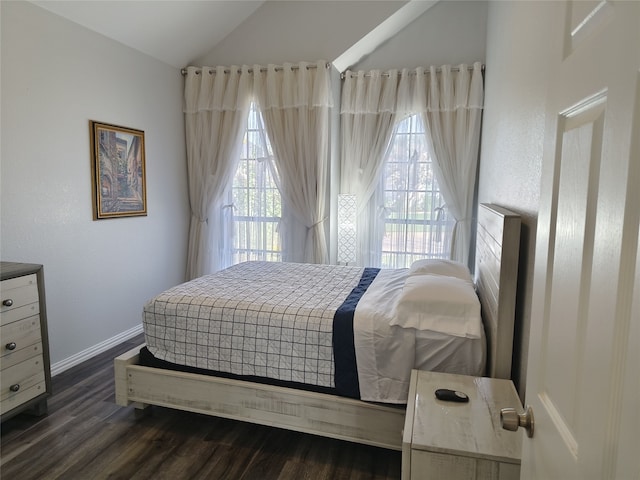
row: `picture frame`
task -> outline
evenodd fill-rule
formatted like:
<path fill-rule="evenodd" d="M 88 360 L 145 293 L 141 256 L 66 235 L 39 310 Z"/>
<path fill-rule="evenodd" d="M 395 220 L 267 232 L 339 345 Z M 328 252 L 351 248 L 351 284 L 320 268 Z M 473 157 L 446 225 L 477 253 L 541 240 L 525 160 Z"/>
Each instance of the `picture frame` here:
<path fill-rule="evenodd" d="M 93 205 L 93 220 L 147 215 L 146 188 L 146 168 L 144 131 L 90 120 L 90 131 Z"/>

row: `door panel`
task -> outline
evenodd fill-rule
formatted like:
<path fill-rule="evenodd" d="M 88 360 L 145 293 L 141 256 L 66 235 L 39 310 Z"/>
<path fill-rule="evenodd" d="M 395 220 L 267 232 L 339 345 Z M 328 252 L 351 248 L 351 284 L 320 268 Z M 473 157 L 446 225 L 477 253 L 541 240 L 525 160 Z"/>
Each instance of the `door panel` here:
<path fill-rule="evenodd" d="M 600 169 L 603 117 L 607 99 L 599 95 L 596 101 L 591 99 L 561 116 L 559 122 L 559 157 L 555 160 L 559 165 L 559 180 L 557 186 L 556 222 L 558 227 L 550 247 L 554 251 L 549 280 L 553 284 L 563 287 L 551 290 L 549 312 L 545 319 L 544 353 L 541 357 L 544 363 L 540 380 L 545 404 L 553 411 L 568 449 L 573 452 L 577 451 L 576 433 L 581 403 L 579 382 L 584 374 L 580 371 L 584 361 L 584 340 L 589 327 L 585 310 L 588 302 L 595 223 L 595 210 Z M 562 322 L 550 322 L 551 318 L 563 318 Z"/>
<path fill-rule="evenodd" d="M 527 390 L 527 403 L 532 405 L 536 422 L 534 439 L 524 439 L 522 478 L 550 479 L 629 478 L 628 471 L 640 475 L 638 454 L 629 455 L 626 440 L 640 429 L 636 408 L 640 399 L 638 378 L 638 306 L 633 294 L 638 288 L 638 242 L 640 199 L 639 117 L 640 88 L 640 2 L 566 2 L 558 10 L 558 22 L 551 30 L 563 47 L 552 64 L 546 110 L 547 118 L 534 279 Z"/>

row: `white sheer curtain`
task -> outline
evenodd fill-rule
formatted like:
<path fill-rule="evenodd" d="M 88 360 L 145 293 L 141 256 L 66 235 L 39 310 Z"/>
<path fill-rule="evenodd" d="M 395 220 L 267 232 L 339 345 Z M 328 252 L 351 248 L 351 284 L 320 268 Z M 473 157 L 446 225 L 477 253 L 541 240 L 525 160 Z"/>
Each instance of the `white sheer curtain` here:
<path fill-rule="evenodd" d="M 393 131 L 397 116 L 396 108 L 399 85 L 398 72 L 394 70 L 384 74 L 377 69 L 369 72 L 359 71 L 353 74 L 347 71 L 342 88 L 341 111 L 341 137 L 342 141 L 341 168 L 341 193 L 355 194 L 358 212 L 356 233 L 357 237 L 357 265 L 377 265 L 383 232 L 377 219 L 382 213 L 379 209 L 379 201 L 372 201 L 372 196 L 378 185 L 386 151 Z M 406 72 L 402 78 L 404 90 L 407 80 Z"/>
<path fill-rule="evenodd" d="M 482 68 L 480 63 L 475 63 L 472 68 L 463 64 L 454 68 L 448 65 L 439 68 L 431 67 L 427 75 L 424 68 L 366 72 L 346 72 L 343 86 L 341 115 L 342 135 L 341 192 L 357 194 L 360 214 L 358 221 L 359 264 L 375 264 L 375 242 L 379 242 L 381 217 L 380 204 L 373 194 L 380 179 L 380 173 L 395 124 L 407 115 L 422 114 L 424 119 L 427 141 L 436 165 L 437 179 L 448 209 L 457 221 L 452 248 L 452 258 L 464 263 L 468 263 L 472 209 L 477 163 L 483 92 Z"/>
<path fill-rule="evenodd" d="M 244 132 L 244 126 L 251 97 L 251 77 L 248 66 L 227 68 L 223 67 L 197 69 L 193 67 L 188 67 L 185 82 L 184 110 L 185 116 L 189 194 L 191 213 L 186 277 L 190 279 L 218 270 L 225 242 L 224 234 L 220 229 L 225 190 L 234 175 Z"/>
<path fill-rule="evenodd" d="M 460 65 L 454 72 L 449 65 L 442 66 L 440 73 L 432 66 L 428 76 L 420 75 L 420 92 L 428 91 L 421 110 L 425 123 L 428 143 L 432 148 L 432 156 L 436 159 L 435 167 L 439 184 L 448 209 L 456 220 L 451 246 L 452 258 L 466 264 L 469 256 L 474 190 L 476 176 L 483 101 L 483 80 L 481 63 L 474 63 L 472 71 L 465 65 Z"/>
<path fill-rule="evenodd" d="M 325 227 L 328 184 L 329 110 L 331 101 L 329 73 L 324 60 L 313 64 L 302 62 L 296 65 L 284 64 L 281 68 L 270 64 L 264 73 L 259 67 L 254 67 L 254 91 L 263 116 L 267 133 L 271 142 L 279 175 L 283 202 L 283 260 L 313 263 L 324 263 L 328 260 Z"/>

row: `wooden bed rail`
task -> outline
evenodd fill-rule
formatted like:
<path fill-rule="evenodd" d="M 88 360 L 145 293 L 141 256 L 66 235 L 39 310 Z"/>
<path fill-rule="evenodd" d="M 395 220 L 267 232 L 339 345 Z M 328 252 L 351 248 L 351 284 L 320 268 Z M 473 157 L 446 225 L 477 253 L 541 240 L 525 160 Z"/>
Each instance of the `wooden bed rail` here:
<path fill-rule="evenodd" d="M 141 410 L 150 404 L 282 428 L 401 451 L 405 411 L 405 407 L 375 404 L 337 396 L 197 374 L 171 371 L 138 365 L 138 352 L 142 345 L 115 359 L 116 404 L 123 406 L 133 405 Z"/>

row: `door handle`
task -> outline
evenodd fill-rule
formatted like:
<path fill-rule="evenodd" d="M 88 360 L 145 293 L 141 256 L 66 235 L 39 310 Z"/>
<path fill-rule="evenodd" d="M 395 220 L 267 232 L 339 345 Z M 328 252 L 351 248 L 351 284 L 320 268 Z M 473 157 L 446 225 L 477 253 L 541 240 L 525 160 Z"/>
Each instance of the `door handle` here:
<path fill-rule="evenodd" d="M 505 408 L 501 409 L 500 416 L 502 428 L 511 431 L 517 431 L 519 427 L 524 427 L 529 438 L 533 437 L 534 433 L 534 420 L 533 411 L 531 406 L 527 406 L 525 413 L 518 414 L 514 408 Z"/>

